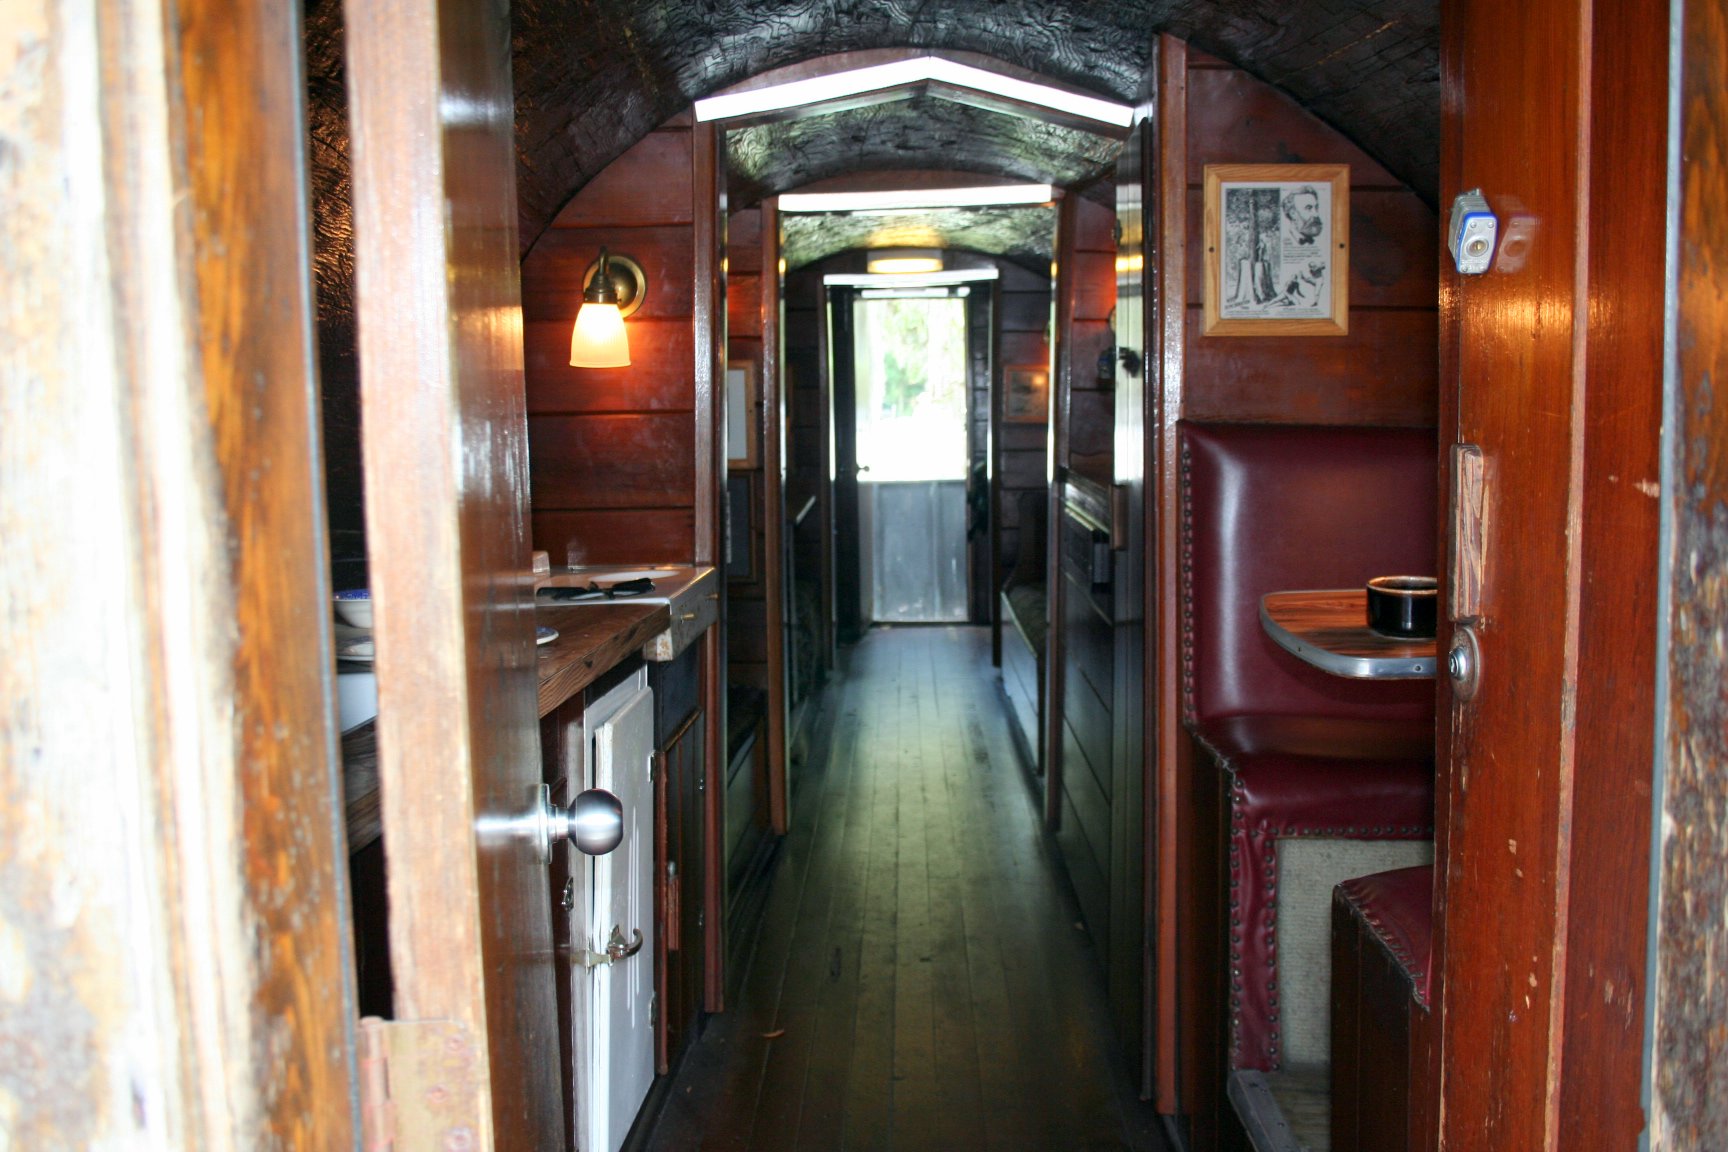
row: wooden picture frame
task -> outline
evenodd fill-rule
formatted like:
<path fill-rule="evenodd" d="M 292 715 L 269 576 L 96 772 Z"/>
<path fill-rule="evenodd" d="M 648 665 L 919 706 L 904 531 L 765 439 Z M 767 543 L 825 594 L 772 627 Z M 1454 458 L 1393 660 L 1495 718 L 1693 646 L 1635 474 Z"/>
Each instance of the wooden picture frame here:
<path fill-rule="evenodd" d="M 1003 373 L 1003 396 L 1002 419 L 1007 423 L 1044 424 L 1048 422 L 1048 405 L 1050 374 L 1048 367 L 1041 365 L 1005 366 Z"/>
<path fill-rule="evenodd" d="M 1204 170 L 1203 225 L 1204 295 L 1202 336 L 1337 336 L 1348 335 L 1349 229 L 1349 166 L 1344 164 L 1256 165 L 1207 165 Z"/>
<path fill-rule="evenodd" d="M 759 466 L 758 391 L 757 363 L 752 360 L 728 361 L 725 374 L 726 384 L 726 438 L 728 467 L 741 469 L 754 469 Z"/>

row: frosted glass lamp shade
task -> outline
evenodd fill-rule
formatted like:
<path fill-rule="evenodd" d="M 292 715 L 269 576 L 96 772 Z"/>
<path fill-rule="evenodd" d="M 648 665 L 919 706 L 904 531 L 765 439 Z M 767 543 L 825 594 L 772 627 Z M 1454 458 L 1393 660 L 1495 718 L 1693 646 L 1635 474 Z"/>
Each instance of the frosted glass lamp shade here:
<path fill-rule="evenodd" d="M 578 312 L 572 332 L 570 365 L 581 367 L 623 367 L 631 364 L 627 335 L 618 304 L 584 301 Z"/>

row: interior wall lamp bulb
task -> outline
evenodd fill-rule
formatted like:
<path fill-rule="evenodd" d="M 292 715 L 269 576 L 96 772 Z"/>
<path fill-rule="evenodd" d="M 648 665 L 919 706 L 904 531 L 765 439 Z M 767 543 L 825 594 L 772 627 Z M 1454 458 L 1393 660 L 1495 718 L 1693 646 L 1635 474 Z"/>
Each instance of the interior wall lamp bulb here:
<path fill-rule="evenodd" d="M 629 366 L 631 362 L 627 336 L 620 307 L 619 294 L 612 278 L 610 256 L 603 247 L 596 269 L 590 277 L 573 327 L 570 360 L 571 366 L 597 368 Z"/>

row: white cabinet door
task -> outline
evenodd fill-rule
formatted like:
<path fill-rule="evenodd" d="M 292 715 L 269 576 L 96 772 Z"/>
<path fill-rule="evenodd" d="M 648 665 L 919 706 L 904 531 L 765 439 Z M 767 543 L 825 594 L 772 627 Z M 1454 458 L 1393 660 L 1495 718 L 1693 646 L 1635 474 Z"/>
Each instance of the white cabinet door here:
<path fill-rule="evenodd" d="M 652 697 L 644 671 L 590 706 L 585 726 L 592 770 L 589 786 L 606 789 L 618 796 L 624 808 L 625 836 L 616 851 L 590 860 L 586 922 L 579 937 L 593 953 L 628 951 L 627 957 L 591 968 L 588 979 L 585 1077 L 581 1147 L 587 1152 L 618 1152 L 646 1096 L 654 1076 L 654 1031 L 651 1019 L 655 952 L 652 895 L 653 795 L 650 777 L 654 738 Z"/>

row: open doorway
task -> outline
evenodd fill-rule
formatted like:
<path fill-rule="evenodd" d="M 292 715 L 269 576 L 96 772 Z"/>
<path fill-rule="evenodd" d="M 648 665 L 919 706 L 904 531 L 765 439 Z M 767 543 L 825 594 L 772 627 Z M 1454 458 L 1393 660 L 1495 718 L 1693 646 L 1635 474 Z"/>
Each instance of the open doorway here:
<path fill-rule="evenodd" d="M 968 617 L 966 534 L 967 418 L 965 286 L 957 288 L 864 289 L 852 300 L 856 430 L 864 597 L 871 621 L 886 623 L 964 622 Z"/>
<path fill-rule="evenodd" d="M 989 571 L 989 410 L 994 268 L 938 273 L 929 278 L 836 274 L 826 276 L 832 382 L 831 425 L 836 513 L 836 620 L 841 641 L 855 640 L 870 624 L 961 623 L 986 619 L 988 595 L 979 596 L 976 577 Z"/>

